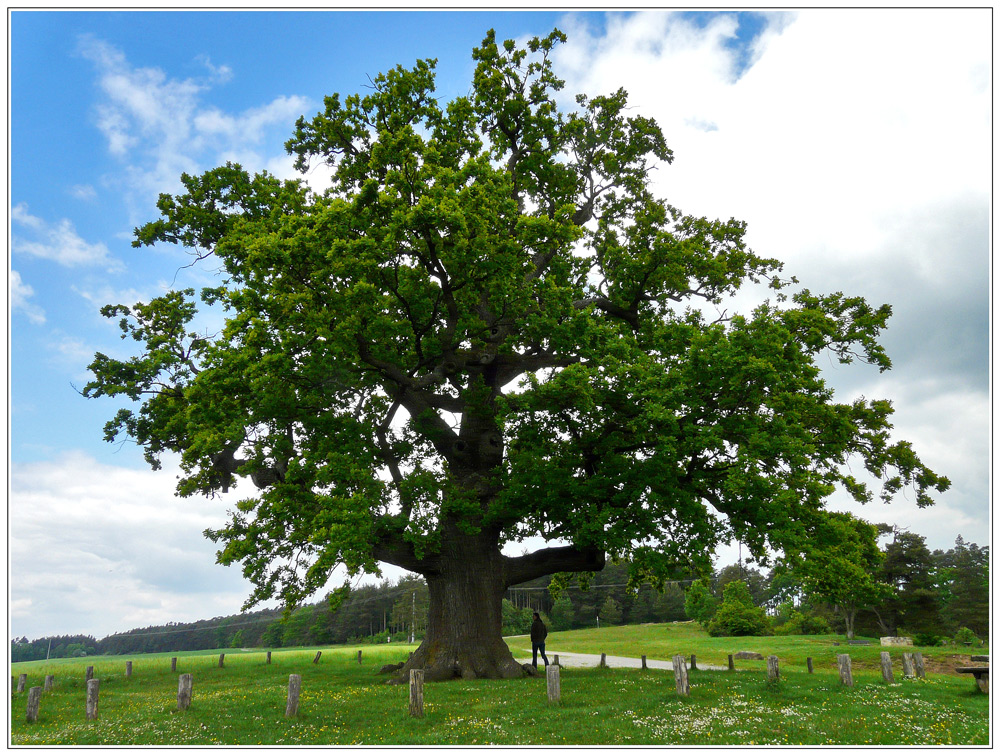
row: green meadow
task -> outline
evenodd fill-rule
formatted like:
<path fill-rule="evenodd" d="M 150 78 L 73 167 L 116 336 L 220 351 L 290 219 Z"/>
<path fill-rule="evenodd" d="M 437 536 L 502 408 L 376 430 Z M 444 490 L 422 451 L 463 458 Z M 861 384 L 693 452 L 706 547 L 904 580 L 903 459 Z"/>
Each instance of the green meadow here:
<path fill-rule="evenodd" d="M 24 693 L 11 693 L 11 745 L 317 745 L 326 744 L 403 745 L 408 744 L 599 745 L 765 745 L 984 745 L 989 743 L 989 697 L 978 692 L 970 675 L 945 674 L 971 652 L 964 648 L 920 648 L 929 668 L 925 679 L 902 679 L 902 649 L 890 649 L 897 678 L 889 685 L 878 670 L 879 646 L 846 646 L 834 636 L 745 638 L 710 638 L 693 622 L 551 633 L 547 641 L 548 653 L 591 653 L 668 660 L 675 654 L 696 654 L 699 664 L 726 666 L 728 653 L 747 650 L 780 657 L 781 680 L 767 682 L 764 661 L 738 661 L 736 671 L 691 670 L 691 696 L 678 695 L 671 670 L 562 668 L 560 703 L 548 703 L 544 676 L 511 681 L 479 680 L 426 684 L 423 718 L 409 716 L 407 685 L 386 685 L 380 666 L 404 660 L 413 647 L 405 644 L 285 649 L 273 650 L 271 664 L 265 664 L 265 651 L 229 649 L 215 651 L 55 660 L 14 664 L 11 675 L 28 674 Z M 43 694 L 38 723 L 24 721 L 28 688 L 42 685 L 46 674 L 54 675 L 54 689 Z M 100 682 L 99 718 L 85 720 L 86 667 L 92 665 Z M 295 718 L 284 717 L 289 674 L 303 676 L 299 712 Z M 190 709 L 176 711 L 178 674 L 193 674 L 193 695 Z M 842 687 L 836 669 L 836 654 L 847 652 L 851 654 L 855 686 Z M 527 638 L 507 639 L 516 656 L 531 655 Z M 133 661 L 133 677 L 125 678 L 125 660 Z M 178 672 L 170 671 L 170 657 L 178 656 Z M 812 657 L 815 673 L 807 673 L 805 658 Z M 324 651 L 319 664 L 312 664 L 316 650 Z M 217 666 L 221 652 L 226 653 L 224 669 Z"/>

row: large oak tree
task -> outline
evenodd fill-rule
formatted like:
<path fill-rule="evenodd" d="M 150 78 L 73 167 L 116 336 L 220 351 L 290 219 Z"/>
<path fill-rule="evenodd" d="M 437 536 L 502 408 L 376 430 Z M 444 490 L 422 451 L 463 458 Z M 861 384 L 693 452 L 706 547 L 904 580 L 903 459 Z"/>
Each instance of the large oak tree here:
<path fill-rule="evenodd" d="M 673 158 L 656 122 L 628 111 L 625 91 L 577 99 L 561 110 L 550 53 L 565 37 L 558 31 L 520 47 L 488 35 L 472 55 L 477 65 L 469 94 L 443 104 L 435 97 L 433 60 L 379 74 L 365 95 L 330 96 L 313 120 L 300 119 L 287 146 L 301 170 L 326 163 L 334 180 L 328 192 L 227 165 L 198 176 L 182 176 L 185 194 L 159 197 L 161 218 L 136 230 L 135 247 L 170 241 L 217 260 L 223 270 L 218 286 L 200 292 L 202 301 L 226 309 L 226 327 L 212 338 L 193 332 L 194 291 L 175 291 L 144 304 L 103 308 L 141 348 L 132 360 L 96 354 L 86 396 L 127 396 L 140 406 L 120 411 L 105 429 L 108 440 L 127 435 L 141 445 L 154 469 L 165 452 L 181 455 L 180 496 L 224 491 L 246 478 L 253 483 L 225 526 L 207 534 L 219 543 L 222 564 L 240 563 L 255 588 L 246 605 L 277 597 L 292 606 L 323 587 L 338 564 L 355 574 L 389 563 L 425 576 L 431 597 L 426 638 L 407 666 L 426 668 L 428 677 L 524 675 L 501 639 L 501 600 L 506 587 L 549 574 L 599 570 L 608 558 L 627 558 L 636 581 L 707 568 L 715 545 L 738 538 L 758 555 L 803 544 L 835 486 L 867 501 L 872 493 L 844 467 L 852 459 L 885 482 L 884 497 L 912 484 L 920 506 L 948 482 L 924 467 L 907 443 L 891 443 L 889 401 L 836 402 L 820 375 L 818 356 L 890 366 L 877 338 L 891 311 L 842 294 L 791 293 L 778 261 L 760 257 L 744 245 L 744 223 L 688 216 L 651 193 L 650 172 Z M 773 299 L 743 316 L 705 316 L 739 287 L 752 284 L 771 286 Z M 503 554 L 503 545 L 539 535 L 553 545 L 518 557 Z"/>

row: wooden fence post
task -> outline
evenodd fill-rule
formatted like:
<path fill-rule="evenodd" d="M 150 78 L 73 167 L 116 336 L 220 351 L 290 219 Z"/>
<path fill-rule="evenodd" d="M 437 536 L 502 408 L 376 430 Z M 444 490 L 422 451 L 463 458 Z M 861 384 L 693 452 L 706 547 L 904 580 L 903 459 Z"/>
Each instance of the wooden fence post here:
<path fill-rule="evenodd" d="M 86 676 L 85 678 L 88 682 L 93 679 L 94 675 L 94 666 L 88 666 L 86 670 Z"/>
<path fill-rule="evenodd" d="M 358 651 L 357 657 L 357 661 L 359 665 L 362 664 L 362 651 L 360 648 Z"/>
<path fill-rule="evenodd" d="M 267 664 L 271 664 L 271 658 L 272 652 L 268 651 L 266 655 L 266 662 Z"/>
<path fill-rule="evenodd" d="M 44 683 L 44 690 L 48 691 L 52 689 L 54 681 L 54 677 L 51 673 L 45 676 Z"/>
<path fill-rule="evenodd" d="M 889 652 L 884 651 L 880 653 L 880 660 L 882 675 L 885 682 L 890 683 L 894 683 L 894 678 L 891 658 Z"/>
<path fill-rule="evenodd" d="M 673 666 L 675 677 L 676 688 L 678 693 L 682 695 L 690 695 L 690 687 L 688 679 L 688 674 L 685 659 L 682 655 L 675 655 L 673 658 Z"/>
<path fill-rule="evenodd" d="M 925 678 L 925 671 L 923 659 L 921 652 L 914 652 L 913 655 L 917 678 Z"/>
<path fill-rule="evenodd" d="M 849 654 L 837 654 L 837 661 L 841 682 L 844 686 L 853 686 L 853 680 L 851 670 L 851 660 Z"/>
<path fill-rule="evenodd" d="M 602 668 L 606 668 L 607 666 L 606 658 L 606 654 L 602 652 L 600 662 L 600 667 Z"/>
<path fill-rule="evenodd" d="M 554 659 L 553 663 L 556 667 L 560 666 L 559 657 L 557 653 L 553 658 Z"/>
<path fill-rule="evenodd" d="M 813 661 L 812 657 L 807 657 L 806 662 L 808 674 L 813 674 L 814 670 L 813 665 Z"/>
<path fill-rule="evenodd" d="M 322 653 L 322 651 L 317 651 L 317 652 L 313 660 L 313 664 L 318 664 L 320 660 Z"/>
<path fill-rule="evenodd" d="M 172 657 L 171 660 L 171 672 L 174 673 L 177 671 L 177 657 Z"/>
<path fill-rule="evenodd" d="M 423 691 L 424 671 L 421 669 L 411 669 L 409 676 L 409 712 L 412 717 L 423 717 Z"/>
<path fill-rule="evenodd" d="M 132 661 L 126 661 L 125 666 L 125 671 L 126 679 L 132 677 L 133 665 Z"/>
<path fill-rule="evenodd" d="M 735 665 L 734 658 L 733 654 L 728 654 L 728 667 L 729 671 L 735 671 Z"/>
<path fill-rule="evenodd" d="M 301 675 L 295 674 L 291 674 L 289 678 L 288 693 L 285 717 L 293 717 L 297 715 L 301 686 Z"/>
<path fill-rule="evenodd" d="M 99 701 L 99 679 L 88 679 L 86 687 L 86 720 L 96 720 L 98 717 Z"/>
<path fill-rule="evenodd" d="M 178 710 L 186 710 L 190 705 L 192 698 L 193 677 L 191 673 L 179 675 L 179 681 L 177 697 L 177 706 Z"/>
<path fill-rule="evenodd" d="M 767 676 L 769 680 L 779 680 L 779 660 L 777 656 L 772 655 L 767 657 Z"/>
<path fill-rule="evenodd" d="M 902 663 L 904 678 L 910 678 L 914 677 L 914 667 L 913 654 L 908 652 L 903 652 Z"/>
<path fill-rule="evenodd" d="M 690 669 L 692 670 L 696 670 L 697 668 L 696 659 L 696 655 L 692 654 L 691 656 L 690 665 Z"/>
<path fill-rule="evenodd" d="M 641 667 L 643 670 L 647 669 L 647 659 L 646 655 L 642 655 L 641 658 Z"/>
<path fill-rule="evenodd" d="M 24 673 L 19 675 L 17 686 L 17 692 L 20 693 L 24 692 L 26 683 L 27 674 Z"/>
<path fill-rule="evenodd" d="M 42 693 L 42 687 L 33 687 L 29 690 L 26 711 L 26 721 L 29 723 L 34 723 L 38 721 L 39 705 Z"/>
<path fill-rule="evenodd" d="M 223 669 L 224 665 L 224 661 L 225 655 L 226 654 L 222 653 L 219 658 L 218 667 Z"/>
<path fill-rule="evenodd" d="M 548 699 L 549 703 L 560 703 L 560 670 L 558 666 L 554 665 L 549 665 L 546 669 L 546 684 Z"/>

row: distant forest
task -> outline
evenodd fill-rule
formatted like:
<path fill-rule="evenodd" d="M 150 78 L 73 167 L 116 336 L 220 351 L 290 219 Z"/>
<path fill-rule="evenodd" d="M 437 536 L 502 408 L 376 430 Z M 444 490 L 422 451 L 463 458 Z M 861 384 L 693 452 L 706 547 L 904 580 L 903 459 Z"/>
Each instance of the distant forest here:
<path fill-rule="evenodd" d="M 412 576 L 351 589 L 335 611 L 326 600 L 298 607 L 286 618 L 281 608 L 196 621 L 138 628 L 98 640 L 86 635 L 44 637 L 30 641 L 25 637 L 11 640 L 11 662 L 80 656 L 192 651 L 220 648 L 272 648 L 350 643 L 389 643 L 423 638 L 429 599 L 423 578 Z M 929 552 L 922 536 L 899 531 L 885 548 L 879 579 L 892 585 L 897 592 L 889 604 L 859 613 L 856 632 L 873 636 L 895 634 L 898 627 L 930 637 L 949 637 L 964 628 L 983 639 L 989 632 L 989 549 L 958 539 L 953 550 Z M 552 631 L 612 625 L 669 622 L 690 619 L 685 611 L 685 589 L 694 576 L 666 584 L 662 593 L 645 584 L 635 593 L 627 591 L 627 564 L 610 564 L 592 577 L 586 591 L 574 581 L 553 599 L 550 576 L 509 588 L 503 604 L 504 635 L 527 634 L 534 610 L 540 612 Z M 789 579 L 761 572 L 745 564 L 732 564 L 712 574 L 710 591 L 720 599 L 728 582 L 743 580 L 755 605 L 765 609 L 776 632 L 788 618 L 805 614 L 815 619 L 814 625 L 830 632 L 843 632 L 842 621 L 834 608 L 803 594 Z"/>

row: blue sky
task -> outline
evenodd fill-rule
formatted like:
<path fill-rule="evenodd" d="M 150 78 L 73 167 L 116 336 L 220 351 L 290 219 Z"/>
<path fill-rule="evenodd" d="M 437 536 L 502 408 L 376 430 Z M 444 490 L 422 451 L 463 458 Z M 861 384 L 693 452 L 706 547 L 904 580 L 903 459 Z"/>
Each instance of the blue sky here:
<path fill-rule="evenodd" d="M 989 11 L 907 10 L 881 11 L 822 10 L 784 13 L 227 12 L 14 12 L 10 14 L 9 287 L 10 629 L 17 636 L 89 631 L 99 637 L 119 629 L 236 612 L 248 590 L 237 569 L 214 566 L 214 547 L 200 533 L 223 522 L 228 501 L 175 500 L 171 470 L 149 472 L 135 446 L 104 444 L 101 428 L 115 411 L 111 403 L 79 397 L 94 351 L 128 355 L 114 323 L 99 316 L 101 304 L 146 300 L 170 287 L 205 286 L 214 280 L 210 262 L 193 267 L 181 249 L 131 249 L 131 229 L 156 217 L 156 194 L 177 191 L 181 171 L 202 172 L 230 159 L 289 178 L 294 174 L 283 146 L 298 115 L 312 116 L 328 94 L 363 91 L 370 76 L 418 58 L 438 58 L 438 91 L 444 100 L 467 90 L 473 68 L 470 52 L 492 26 L 502 38 L 544 34 L 557 25 L 571 37 L 554 57 L 568 97 L 627 89 L 636 111 L 657 118 L 677 159 L 657 173 L 657 191 L 687 212 L 747 220 L 749 242 L 758 252 L 785 260 L 787 271 L 815 291 L 857 293 L 895 308 L 885 342 L 895 365 L 891 374 L 828 364 L 827 377 L 844 401 L 860 395 L 893 399 L 899 431 L 934 469 L 952 478 L 953 487 L 932 510 L 918 510 L 907 500 L 857 511 L 871 521 L 895 523 L 927 537 L 930 548 L 949 548 L 958 534 L 983 545 L 989 541 L 989 329 L 991 48 Z M 748 291 L 729 305 L 744 310 L 762 296 Z"/>

